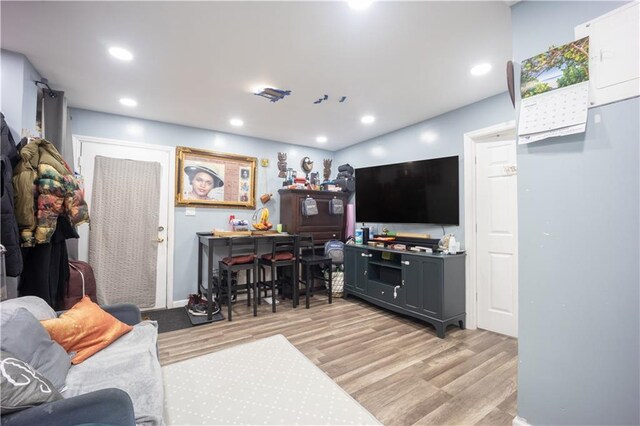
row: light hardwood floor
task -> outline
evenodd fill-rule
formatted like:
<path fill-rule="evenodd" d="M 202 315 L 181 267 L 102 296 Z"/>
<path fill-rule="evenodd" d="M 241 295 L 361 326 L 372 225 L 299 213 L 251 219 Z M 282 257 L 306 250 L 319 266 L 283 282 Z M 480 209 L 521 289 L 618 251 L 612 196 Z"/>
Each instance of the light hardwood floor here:
<path fill-rule="evenodd" d="M 163 365 L 277 334 L 282 334 L 303 353 L 365 407 L 385 425 L 435 424 L 440 425 L 510 425 L 516 413 L 517 340 L 483 330 L 462 330 L 450 327 L 445 340 L 437 338 L 434 329 L 422 322 L 389 312 L 352 297 L 346 300 L 335 298 L 331 306 L 324 295 L 315 295 L 309 311 L 302 306 L 293 310 L 289 301 L 281 301 L 274 315 L 269 304 L 263 302 L 256 318 L 242 301 L 234 305 L 233 322 L 225 321 L 162 334 L 159 338 L 160 361 Z"/>

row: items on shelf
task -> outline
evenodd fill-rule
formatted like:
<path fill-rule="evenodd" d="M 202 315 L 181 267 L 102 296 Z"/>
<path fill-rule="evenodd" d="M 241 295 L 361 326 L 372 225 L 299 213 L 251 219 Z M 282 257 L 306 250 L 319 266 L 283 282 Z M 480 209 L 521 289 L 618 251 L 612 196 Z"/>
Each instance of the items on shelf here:
<path fill-rule="evenodd" d="M 324 159 L 323 162 L 324 167 L 323 174 L 324 180 L 325 182 L 330 180 L 331 172 L 332 159 Z"/>
<path fill-rule="evenodd" d="M 335 180 L 337 186 L 341 188 L 343 192 L 348 192 L 350 193 L 355 191 L 355 177 L 353 176 L 354 168 L 347 163 L 342 165 L 337 168 L 339 172 Z"/>
<path fill-rule="evenodd" d="M 284 153 L 278 152 L 278 162 L 277 164 L 279 172 L 278 177 L 281 178 L 288 178 L 287 171 L 292 169 L 287 169 L 287 153 Z"/>

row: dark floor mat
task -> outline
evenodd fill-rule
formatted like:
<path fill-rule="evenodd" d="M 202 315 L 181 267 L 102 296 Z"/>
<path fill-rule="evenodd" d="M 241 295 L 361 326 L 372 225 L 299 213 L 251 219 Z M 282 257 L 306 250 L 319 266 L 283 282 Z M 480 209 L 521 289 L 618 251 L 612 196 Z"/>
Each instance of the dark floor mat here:
<path fill-rule="evenodd" d="M 208 323 L 207 316 L 196 316 L 189 314 L 185 307 L 178 307 L 180 308 L 165 309 L 142 312 L 143 319 L 147 319 L 157 321 L 158 325 L 158 332 L 162 333 L 189 328 L 193 326 Z M 223 320 L 224 316 L 219 312 L 213 316 L 212 322 Z"/>

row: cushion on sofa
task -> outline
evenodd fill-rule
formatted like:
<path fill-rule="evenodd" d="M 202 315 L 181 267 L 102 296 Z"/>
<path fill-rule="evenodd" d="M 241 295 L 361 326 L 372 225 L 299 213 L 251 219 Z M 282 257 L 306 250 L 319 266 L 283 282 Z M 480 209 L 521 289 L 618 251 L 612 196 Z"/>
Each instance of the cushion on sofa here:
<path fill-rule="evenodd" d="M 163 391 L 162 370 L 158 359 L 156 346 L 157 338 L 157 324 L 153 321 L 143 321 L 133 327 L 132 331 L 124 335 L 112 344 L 80 364 L 71 366 L 67 379 L 67 387 L 62 396 L 67 398 L 101 389 L 116 388 L 124 390 L 131 397 L 134 407 L 136 424 L 152 425 L 163 424 Z"/>
<path fill-rule="evenodd" d="M 53 384 L 31 366 L 8 352 L 0 351 L 0 413 L 6 414 L 39 405 L 46 402 L 50 402 L 62 399 L 62 397 Z"/>
<path fill-rule="evenodd" d="M 34 315 L 36 319 L 40 321 L 42 320 L 53 319 L 57 317 L 56 312 L 41 298 L 34 296 L 24 296 L 21 297 L 4 301 L 0 304 L 1 310 L 8 312 L 12 312 L 19 308 L 24 308 Z"/>
<path fill-rule="evenodd" d="M 45 377 L 60 391 L 64 386 L 67 373 L 70 367 L 70 359 L 64 348 L 50 338 L 48 333 L 35 316 L 24 308 L 19 308 L 12 311 L 2 309 L 0 326 L 2 330 L 0 337 L 0 349 L 10 353 L 29 364 Z"/>
<path fill-rule="evenodd" d="M 42 321 L 42 324 L 50 334 L 51 338 L 57 342 L 70 353 L 75 352 L 71 364 L 79 364 L 99 351 L 108 346 L 124 334 L 132 330 L 132 326 L 123 323 L 102 309 L 86 295 L 81 300 L 69 310 L 62 314 L 59 318 Z"/>

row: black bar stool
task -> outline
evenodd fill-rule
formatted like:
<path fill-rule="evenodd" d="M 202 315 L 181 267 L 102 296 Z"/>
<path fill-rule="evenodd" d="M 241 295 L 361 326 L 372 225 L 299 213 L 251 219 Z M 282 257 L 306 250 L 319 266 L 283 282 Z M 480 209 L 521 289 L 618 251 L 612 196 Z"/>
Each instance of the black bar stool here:
<path fill-rule="evenodd" d="M 220 285 L 223 286 L 223 280 L 226 281 L 228 300 L 228 320 L 232 321 L 232 273 L 244 270 L 246 271 L 247 293 L 247 306 L 251 306 L 251 290 L 253 290 L 254 304 L 254 316 L 257 316 L 257 289 L 256 287 L 258 266 L 256 252 L 257 254 L 257 239 L 249 237 L 230 237 L 228 240 L 228 256 L 219 261 L 219 275 Z"/>
<path fill-rule="evenodd" d="M 267 284 L 266 279 L 266 269 L 270 267 L 271 277 L 270 286 L 272 298 L 272 312 L 276 313 L 276 287 L 284 288 L 284 282 L 281 276 L 282 267 L 291 267 L 292 271 L 292 290 L 294 284 L 298 278 L 298 270 L 296 252 L 297 254 L 297 238 L 293 236 L 282 236 L 272 238 L 272 249 L 270 253 L 265 254 L 260 257 L 258 262 L 262 273 L 262 280 L 258 285 L 263 287 L 266 295 Z M 277 270 L 278 272 L 278 281 L 276 284 L 275 276 Z"/>
<path fill-rule="evenodd" d="M 309 299 L 314 290 L 314 283 L 316 279 L 327 282 L 328 286 L 328 303 L 332 304 L 332 258 L 328 256 L 315 254 L 315 246 L 312 234 L 300 234 L 298 240 L 298 246 L 299 252 L 298 261 L 302 268 L 302 278 L 297 281 L 305 286 L 305 298 L 306 308 L 309 309 Z M 325 278 L 322 274 L 318 275 L 313 273 L 314 267 L 318 267 L 328 269 L 328 278 Z M 299 304 L 299 296 L 298 283 L 294 287 L 294 308 Z"/>

